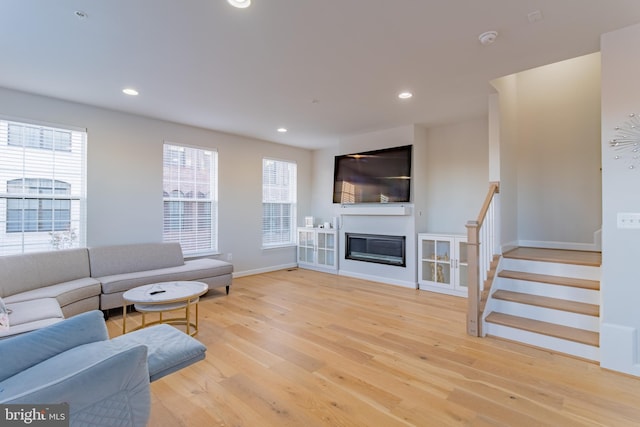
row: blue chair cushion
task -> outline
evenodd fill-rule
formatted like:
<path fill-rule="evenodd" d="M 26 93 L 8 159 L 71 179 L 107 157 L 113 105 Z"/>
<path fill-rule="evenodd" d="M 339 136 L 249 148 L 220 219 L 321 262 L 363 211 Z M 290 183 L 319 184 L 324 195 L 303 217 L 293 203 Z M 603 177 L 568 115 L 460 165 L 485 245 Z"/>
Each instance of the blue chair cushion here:
<path fill-rule="evenodd" d="M 167 324 L 161 324 L 142 329 L 113 338 L 111 342 L 124 346 L 130 346 L 141 344 L 147 346 L 149 377 L 152 382 L 167 375 L 205 358 L 206 347 L 202 343 L 181 331 Z"/>

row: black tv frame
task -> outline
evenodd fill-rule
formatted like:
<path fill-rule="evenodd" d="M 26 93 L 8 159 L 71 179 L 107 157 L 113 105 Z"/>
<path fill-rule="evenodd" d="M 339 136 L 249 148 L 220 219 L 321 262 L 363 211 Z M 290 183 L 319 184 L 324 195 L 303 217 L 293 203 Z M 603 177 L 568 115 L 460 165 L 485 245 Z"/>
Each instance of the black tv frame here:
<path fill-rule="evenodd" d="M 381 149 L 334 156 L 334 165 L 333 203 L 342 204 L 376 204 L 411 203 L 412 155 L 413 145 L 405 145 Z M 358 189 L 358 196 L 363 198 L 356 198 L 352 201 L 344 201 L 342 185 L 345 181 L 354 183 L 354 188 Z M 386 188 L 391 199 L 383 202 L 380 196 Z M 393 180 L 404 180 L 397 188 L 400 192 L 393 191 Z M 389 165 L 389 161 L 396 164 Z M 371 187 L 368 192 L 366 186 Z"/>

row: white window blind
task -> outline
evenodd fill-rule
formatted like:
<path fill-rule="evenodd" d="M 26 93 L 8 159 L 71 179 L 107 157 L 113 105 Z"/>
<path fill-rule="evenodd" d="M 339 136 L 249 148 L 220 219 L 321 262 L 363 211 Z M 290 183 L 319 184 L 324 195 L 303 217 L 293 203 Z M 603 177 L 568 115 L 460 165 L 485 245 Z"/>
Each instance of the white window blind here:
<path fill-rule="evenodd" d="M 163 158 L 163 193 L 164 207 L 163 240 L 180 242 L 185 255 L 190 255 L 217 252 L 217 222 L 218 213 L 217 172 L 217 152 L 213 150 L 208 150 L 165 143 Z"/>
<path fill-rule="evenodd" d="M 295 244 L 296 209 L 297 197 L 297 164 L 290 162 L 264 158 L 263 165 L 263 246 L 268 247 Z"/>
<path fill-rule="evenodd" d="M 0 120 L 0 255 L 5 255 L 86 246 L 86 154 L 87 135 L 86 131 L 4 120 Z"/>

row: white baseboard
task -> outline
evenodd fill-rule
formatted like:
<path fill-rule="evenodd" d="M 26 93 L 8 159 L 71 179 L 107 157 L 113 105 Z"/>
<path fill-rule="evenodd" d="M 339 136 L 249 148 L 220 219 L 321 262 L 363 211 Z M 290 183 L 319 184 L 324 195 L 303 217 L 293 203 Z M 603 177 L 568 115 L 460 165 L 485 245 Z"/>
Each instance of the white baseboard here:
<path fill-rule="evenodd" d="M 461 291 L 450 289 L 434 286 L 419 284 L 419 289 L 425 291 L 443 294 L 459 297 L 466 298 L 468 296 L 466 291 Z"/>
<path fill-rule="evenodd" d="M 576 250 L 583 251 L 599 251 L 600 249 L 596 243 L 580 243 L 568 242 L 546 241 L 520 240 L 518 242 L 518 246 L 525 247 L 543 248 L 552 249 Z"/>
<path fill-rule="evenodd" d="M 518 241 L 513 241 L 501 245 L 501 253 L 503 254 L 518 247 L 519 243 Z"/>
<path fill-rule="evenodd" d="M 625 373 L 636 376 L 640 376 L 640 361 L 638 355 L 638 330 L 633 327 L 603 322 L 601 326 L 600 337 L 600 345 L 602 349 L 601 366 L 604 368 Z"/>
<path fill-rule="evenodd" d="M 292 263 L 290 264 L 286 264 L 275 266 L 271 266 L 263 268 L 236 272 L 233 272 L 232 276 L 235 278 L 265 273 L 292 268 L 297 268 L 297 263 Z"/>
<path fill-rule="evenodd" d="M 601 251 L 601 230 L 597 230 L 594 234 L 594 243 L 578 243 L 572 242 L 550 241 L 522 240 L 517 240 L 505 243 L 501 245 L 501 249 L 502 253 L 508 252 L 510 250 L 520 247 L 546 248 L 551 249 L 577 250 L 584 251 Z"/>
<path fill-rule="evenodd" d="M 396 280 L 378 276 L 374 276 L 352 272 L 343 270 L 339 270 L 338 274 L 342 276 L 357 278 L 370 281 L 388 284 L 414 289 L 418 289 L 417 283 Z"/>

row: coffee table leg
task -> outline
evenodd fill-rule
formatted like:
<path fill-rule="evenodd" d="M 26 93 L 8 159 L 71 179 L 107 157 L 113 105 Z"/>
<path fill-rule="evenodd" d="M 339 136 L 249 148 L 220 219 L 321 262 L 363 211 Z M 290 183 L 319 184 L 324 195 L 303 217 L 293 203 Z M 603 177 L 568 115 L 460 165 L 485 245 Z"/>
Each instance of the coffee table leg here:
<path fill-rule="evenodd" d="M 198 305 L 199 301 L 196 301 L 195 306 L 195 326 L 196 334 L 199 330 L 198 317 Z"/>
<path fill-rule="evenodd" d="M 186 331 L 187 335 L 190 335 L 190 313 L 191 299 L 187 300 L 186 311 Z"/>
<path fill-rule="evenodd" d="M 126 332 L 126 311 L 127 307 L 125 303 L 123 306 L 123 331 L 122 329 L 123 336 Z"/>

